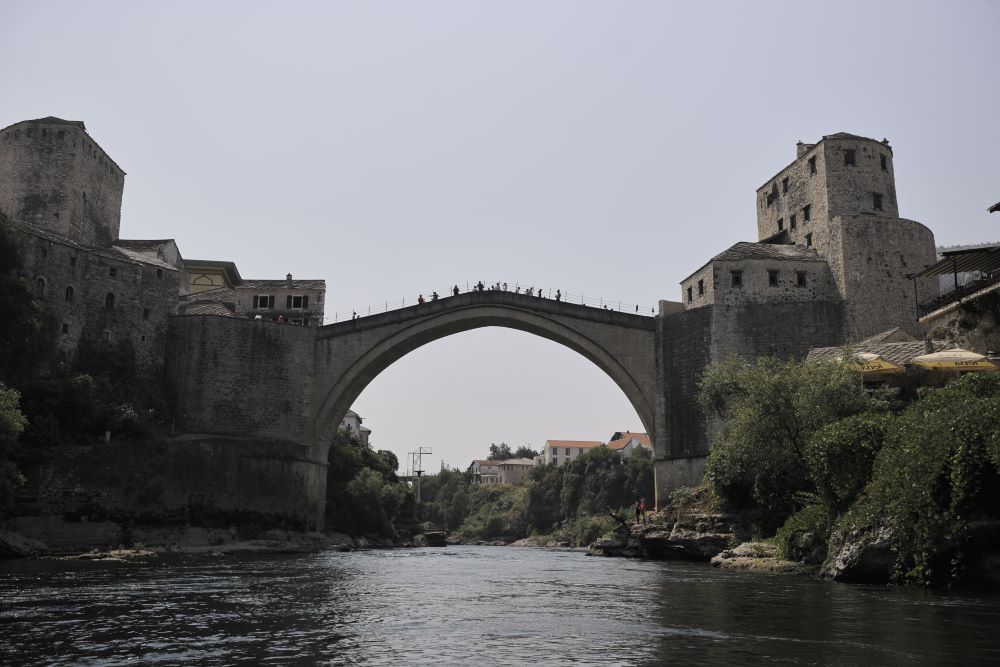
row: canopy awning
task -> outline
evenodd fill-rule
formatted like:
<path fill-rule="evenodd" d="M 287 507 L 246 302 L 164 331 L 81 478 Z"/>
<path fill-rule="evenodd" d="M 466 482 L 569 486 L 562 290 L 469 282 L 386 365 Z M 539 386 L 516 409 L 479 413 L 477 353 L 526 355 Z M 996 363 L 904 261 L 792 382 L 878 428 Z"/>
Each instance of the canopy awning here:
<path fill-rule="evenodd" d="M 846 360 L 857 366 L 863 375 L 888 374 L 901 373 L 905 372 L 903 368 L 889 361 L 880 355 L 872 353 L 860 352 L 852 355 Z"/>
<path fill-rule="evenodd" d="M 959 348 L 954 348 L 912 358 L 911 363 L 931 369 L 961 371 L 995 371 L 1000 369 L 997 365 L 987 359 L 985 355 L 980 354 Z"/>
<path fill-rule="evenodd" d="M 988 273 L 1000 269 L 1000 245 L 995 245 L 980 248 L 946 251 L 942 253 L 943 258 L 934 264 L 917 273 L 914 277 L 924 277 L 976 272 Z"/>

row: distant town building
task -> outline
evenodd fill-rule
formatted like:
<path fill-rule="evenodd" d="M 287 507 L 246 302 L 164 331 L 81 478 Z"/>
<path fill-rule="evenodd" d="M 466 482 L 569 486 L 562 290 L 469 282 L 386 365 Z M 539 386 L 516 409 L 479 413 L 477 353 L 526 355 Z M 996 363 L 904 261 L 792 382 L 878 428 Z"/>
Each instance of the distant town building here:
<path fill-rule="evenodd" d="M 644 433 L 627 432 L 615 432 L 610 439 L 607 446 L 614 451 L 618 452 L 623 458 L 629 458 L 638 449 L 644 449 L 651 453 L 653 450 L 652 444 L 648 434 Z"/>
<path fill-rule="evenodd" d="M 531 470 L 537 465 L 533 459 L 523 458 L 519 459 L 511 459 L 497 462 L 497 467 L 499 478 L 499 483 L 514 486 L 519 486 L 528 482 Z"/>
<path fill-rule="evenodd" d="M 550 440 L 546 440 L 541 456 L 543 464 L 552 464 L 556 466 L 564 465 L 569 462 L 575 459 L 584 452 L 597 447 L 604 446 L 605 443 L 598 441 L 551 440 Z"/>
<path fill-rule="evenodd" d="M 501 462 L 490 460 L 473 460 L 467 470 L 473 474 L 473 482 L 486 485 L 500 484 L 500 478 L 498 464 Z"/>
<path fill-rule="evenodd" d="M 359 414 L 350 409 L 347 414 L 341 422 L 341 427 L 347 431 L 351 438 L 356 438 L 363 446 L 369 446 L 372 431 L 362 425 L 363 419 Z"/>

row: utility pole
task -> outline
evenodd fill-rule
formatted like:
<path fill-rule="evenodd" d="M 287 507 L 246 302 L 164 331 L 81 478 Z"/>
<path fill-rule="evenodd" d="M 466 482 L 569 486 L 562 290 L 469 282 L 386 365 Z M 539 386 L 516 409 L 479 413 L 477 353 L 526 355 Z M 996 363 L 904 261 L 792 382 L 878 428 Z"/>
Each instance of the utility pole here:
<path fill-rule="evenodd" d="M 418 450 L 414 452 L 409 453 L 412 476 L 415 477 L 414 486 L 415 503 L 414 506 L 414 520 L 419 519 L 419 507 L 421 500 L 421 477 L 424 471 L 422 467 L 422 456 L 426 454 L 431 454 L 432 450 L 428 447 L 418 446 Z"/>

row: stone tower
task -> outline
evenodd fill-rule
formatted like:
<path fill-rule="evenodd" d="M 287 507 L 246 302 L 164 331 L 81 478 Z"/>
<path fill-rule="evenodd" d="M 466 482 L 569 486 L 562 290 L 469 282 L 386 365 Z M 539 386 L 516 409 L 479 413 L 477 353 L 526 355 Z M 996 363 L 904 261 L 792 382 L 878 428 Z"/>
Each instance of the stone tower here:
<path fill-rule="evenodd" d="M 23 121 L 0 130 L 0 208 L 11 217 L 66 236 L 85 246 L 106 246 L 118 239 L 125 173 L 87 133 L 83 122 L 47 117 L 42 119 Z"/>
<path fill-rule="evenodd" d="M 932 278 L 914 281 L 909 277 L 937 260 L 933 233 L 921 223 L 900 218 L 893 172 L 893 152 L 887 140 L 878 141 L 842 132 L 823 137 L 817 144 L 798 144 L 796 159 L 757 190 L 757 221 L 759 242 L 788 243 L 814 248 L 828 263 L 846 309 L 845 335 L 852 342 L 907 322 L 916 323 L 916 302 L 925 303 L 937 296 L 937 287 Z"/>

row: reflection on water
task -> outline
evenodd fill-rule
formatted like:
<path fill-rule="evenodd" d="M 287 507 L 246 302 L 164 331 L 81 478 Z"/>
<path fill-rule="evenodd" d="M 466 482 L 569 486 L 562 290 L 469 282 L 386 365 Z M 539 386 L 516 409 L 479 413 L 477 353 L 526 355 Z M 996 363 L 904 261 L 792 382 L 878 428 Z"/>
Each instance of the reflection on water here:
<path fill-rule="evenodd" d="M 702 565 L 589 558 L 576 551 L 461 546 L 435 549 L 157 560 L 141 564 L 21 561 L 0 562 L 0 662 L 7 664 L 292 664 L 601 665 L 848 664 L 1000 664 L 1000 598 L 838 585 L 799 577 L 719 571 Z"/>

